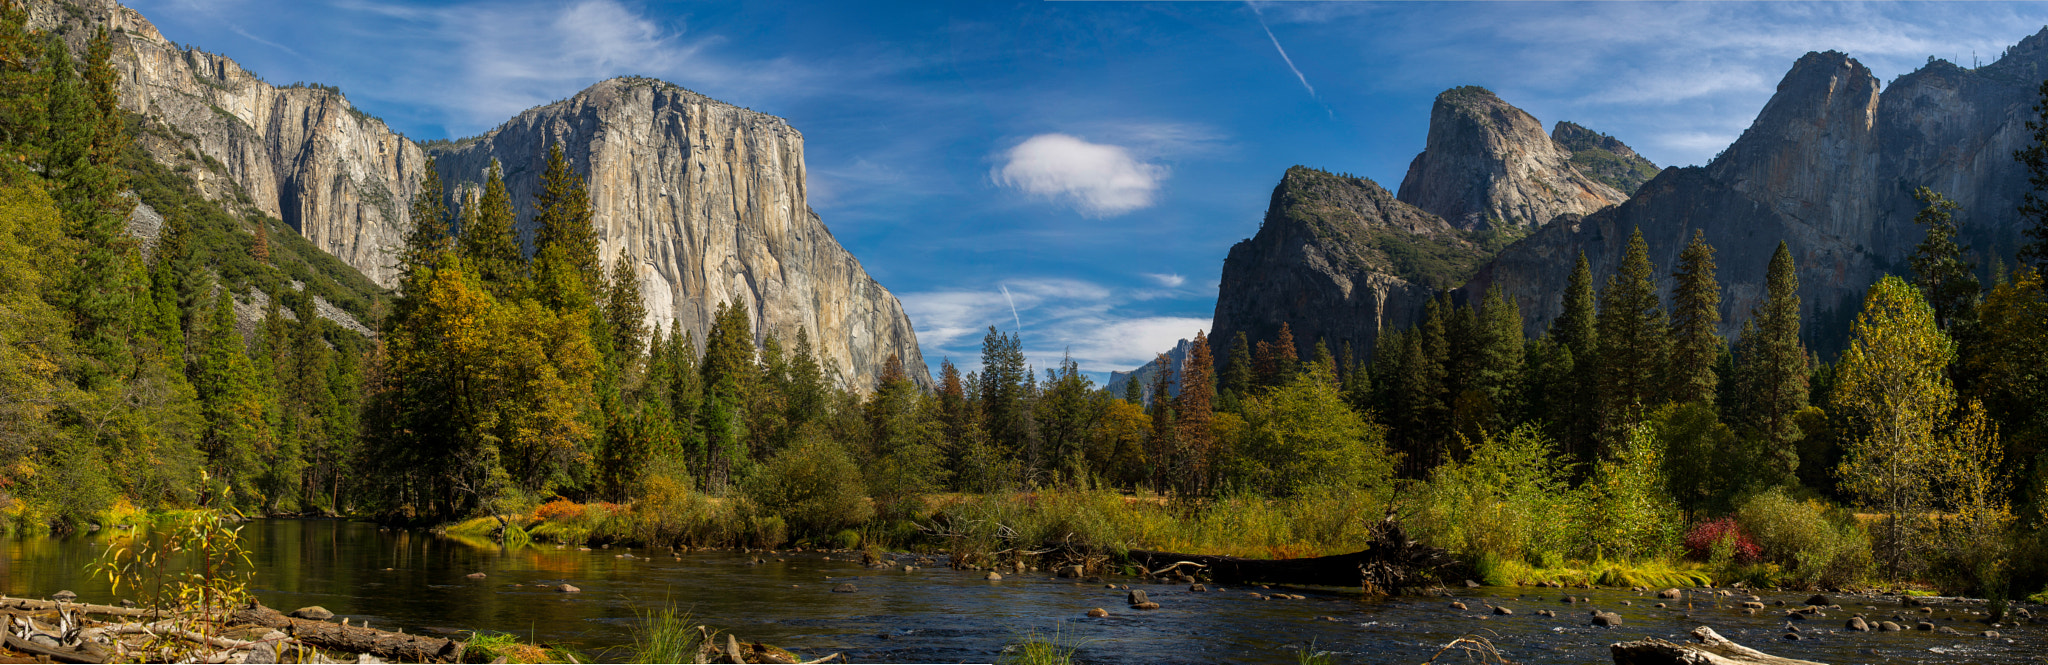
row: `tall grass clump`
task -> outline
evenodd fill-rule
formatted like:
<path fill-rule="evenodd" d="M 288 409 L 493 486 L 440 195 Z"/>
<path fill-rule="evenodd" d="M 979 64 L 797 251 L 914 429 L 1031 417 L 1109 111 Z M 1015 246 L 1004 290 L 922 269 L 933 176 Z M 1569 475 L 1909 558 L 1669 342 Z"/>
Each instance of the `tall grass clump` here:
<path fill-rule="evenodd" d="M 1035 629 L 1023 636 L 1017 643 L 1005 647 L 1002 656 L 996 661 L 1000 665 L 1071 665 L 1079 645 L 1063 634 L 1057 631 L 1049 635 L 1040 634 Z"/>
<path fill-rule="evenodd" d="M 691 626 L 691 614 L 678 610 L 673 603 L 667 603 L 660 609 L 638 612 L 638 620 L 633 629 L 633 651 L 639 663 L 698 663 L 702 633 Z"/>

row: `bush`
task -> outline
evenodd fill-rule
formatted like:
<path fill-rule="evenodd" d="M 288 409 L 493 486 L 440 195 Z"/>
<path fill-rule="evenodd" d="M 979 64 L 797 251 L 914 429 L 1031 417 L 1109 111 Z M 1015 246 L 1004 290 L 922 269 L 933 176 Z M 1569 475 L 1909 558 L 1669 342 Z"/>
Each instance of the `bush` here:
<path fill-rule="evenodd" d="M 1738 504 L 1735 520 L 1757 543 L 1763 559 L 1784 567 L 1786 584 L 1803 587 L 1843 587 L 1859 582 L 1870 572 L 1872 561 L 1868 536 L 1852 515 L 1841 511 L 1830 511 L 1822 503 L 1798 501 L 1776 488 L 1752 496 Z"/>
<path fill-rule="evenodd" d="M 1568 514 L 1567 470 L 1537 428 L 1524 426 L 1502 438 L 1484 437 L 1466 461 L 1444 464 L 1433 471 L 1428 481 L 1416 489 L 1413 507 L 1404 515 L 1408 529 L 1424 540 L 1473 562 L 1491 556 L 1496 567 L 1510 564 L 1559 565 L 1567 542 L 1566 530 L 1559 527 Z"/>
<path fill-rule="evenodd" d="M 1749 564 L 1761 560 L 1761 549 L 1733 518 L 1726 517 L 1699 524 L 1687 533 L 1685 540 L 1686 551 L 1696 559 L 1722 563 L 1730 561 L 1741 564 Z"/>
<path fill-rule="evenodd" d="M 847 480 L 862 477 L 862 472 L 842 447 L 827 439 L 815 437 L 784 450 L 755 472 L 746 484 L 746 494 L 762 512 L 782 517 L 793 534 L 800 536 L 821 536 L 859 525 L 874 516 L 874 510 L 858 484 Z"/>

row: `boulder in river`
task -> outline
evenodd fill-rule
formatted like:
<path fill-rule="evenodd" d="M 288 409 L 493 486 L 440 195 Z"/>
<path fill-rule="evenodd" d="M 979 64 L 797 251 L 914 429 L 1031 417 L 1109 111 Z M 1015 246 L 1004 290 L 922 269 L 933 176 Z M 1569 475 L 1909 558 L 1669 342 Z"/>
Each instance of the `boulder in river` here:
<path fill-rule="evenodd" d="M 1806 600 L 1806 604 L 1810 606 L 1829 606 L 1833 604 L 1829 598 L 1824 595 L 1817 594 Z"/>
<path fill-rule="evenodd" d="M 1145 602 L 1131 605 L 1132 609 L 1143 610 L 1151 610 L 1160 608 L 1160 604 L 1155 602 Z"/>
<path fill-rule="evenodd" d="M 1605 627 L 1618 627 L 1622 625 L 1622 618 L 1618 614 L 1610 612 L 1596 612 L 1591 619 L 1591 625 Z"/>
<path fill-rule="evenodd" d="M 325 621 L 331 619 L 335 616 L 332 612 L 320 606 L 309 606 L 292 611 L 289 616 L 302 619 Z"/>
<path fill-rule="evenodd" d="M 1862 617 L 1853 617 L 1846 622 L 1845 629 L 1854 632 L 1869 632 L 1871 628 L 1867 621 Z"/>
<path fill-rule="evenodd" d="M 855 585 L 848 583 L 843 583 L 836 586 L 832 589 L 832 592 L 839 593 L 853 593 L 857 592 L 857 588 Z"/>
<path fill-rule="evenodd" d="M 581 589 L 572 585 L 564 583 L 556 586 L 555 591 L 562 593 L 580 593 Z"/>
<path fill-rule="evenodd" d="M 1878 629 L 1881 632 L 1894 632 L 1902 630 L 1902 627 L 1897 623 L 1890 621 L 1884 621 L 1879 624 Z"/>
<path fill-rule="evenodd" d="M 488 576 L 484 573 L 480 572 L 477 572 L 466 575 L 466 579 L 484 579 Z"/>
<path fill-rule="evenodd" d="M 1469 588 L 1478 588 L 1482 586 L 1481 584 L 1473 580 L 1465 580 L 1465 585 Z"/>
<path fill-rule="evenodd" d="M 1675 600 L 1682 598 L 1682 592 L 1675 588 L 1669 588 L 1658 592 L 1658 599 Z"/>
<path fill-rule="evenodd" d="M 1463 611 L 1468 609 L 1467 605 L 1461 602 L 1455 602 L 1455 601 L 1450 604 L 1451 609 Z"/>
<path fill-rule="evenodd" d="M 1205 592 L 1209 590 L 1203 585 L 1201 584 L 1192 584 L 1189 589 L 1190 592 Z"/>
<path fill-rule="evenodd" d="M 1102 608 L 1093 608 L 1087 611 L 1086 616 L 1093 618 L 1107 618 L 1109 615 L 1108 611 Z"/>
<path fill-rule="evenodd" d="M 993 571 L 987 574 L 985 578 L 988 581 L 1000 581 L 1003 579 L 1001 574 Z"/>
<path fill-rule="evenodd" d="M 1933 631 L 1935 627 L 1934 623 L 1922 621 L 1924 622 L 1919 622 L 1915 625 L 1915 629 L 1921 631 Z"/>
<path fill-rule="evenodd" d="M 1131 590 L 1127 595 L 1127 603 L 1134 606 L 1149 602 L 1147 594 L 1143 589 Z"/>
<path fill-rule="evenodd" d="M 1500 606 L 1495 606 L 1493 609 L 1493 614 L 1505 616 L 1509 616 L 1514 614 L 1512 610 L 1508 608 Z"/>

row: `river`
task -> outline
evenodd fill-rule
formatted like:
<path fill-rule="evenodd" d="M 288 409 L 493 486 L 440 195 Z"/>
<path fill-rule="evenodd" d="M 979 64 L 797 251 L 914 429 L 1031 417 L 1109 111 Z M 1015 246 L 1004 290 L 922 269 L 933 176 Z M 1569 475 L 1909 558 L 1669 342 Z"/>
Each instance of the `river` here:
<path fill-rule="evenodd" d="M 1981 607 L 1941 607 L 1931 620 L 1966 633 L 1841 633 L 1843 621 L 1857 611 L 1874 618 L 1926 617 L 1889 599 L 1843 598 L 1844 610 L 1801 624 L 1803 640 L 1786 641 L 1780 600 L 1799 606 L 1807 594 L 1763 594 L 1770 609 L 1746 616 L 1737 600 L 1701 594 L 1691 610 L 1653 607 L 1659 600 L 1630 591 L 1522 588 L 1456 588 L 1453 597 L 1370 599 L 1342 589 L 1261 589 L 1230 584 L 1204 593 L 1131 579 L 1107 580 L 1147 591 L 1160 610 L 1127 610 L 1124 591 L 1029 572 L 990 582 L 983 573 L 934 568 L 877 570 L 862 566 L 856 554 L 802 553 L 752 554 L 563 548 L 544 544 L 511 549 L 354 521 L 269 519 L 247 523 L 242 534 L 255 566 L 254 591 L 264 604 L 283 610 L 318 604 L 356 623 L 419 634 L 489 629 L 616 659 L 626 658 L 636 615 L 672 602 L 706 624 L 813 657 L 840 651 L 857 662 L 988 662 L 1026 635 L 1053 635 L 1078 646 L 1077 661 L 1092 663 L 1295 663 L 1300 648 L 1329 652 L 1337 663 L 1421 662 L 1463 634 L 1485 637 L 1507 657 L 1521 663 L 1605 663 L 1610 643 L 1653 636 L 1677 640 L 1694 627 L 1707 624 L 1728 638 L 1776 655 L 1835 663 L 1944 663 L 2033 662 L 2048 650 L 2043 625 L 1998 628 L 2001 638 L 1982 638 Z M 102 534 L 0 540 L 0 594 L 38 598 L 69 588 L 88 602 L 113 601 L 108 584 L 86 572 L 107 541 Z M 1587 626 L 1588 607 L 1622 614 L 1622 628 Z M 1307 599 L 1264 599 L 1253 592 L 1300 594 Z M 1084 617 L 1095 606 L 1109 610 L 1109 619 Z M 1484 604 L 1511 608 L 1513 615 L 1493 615 Z M 583 589 L 579 594 L 553 591 L 564 582 Z M 856 593 L 833 593 L 834 586 L 851 583 Z M 1590 603 L 1564 603 L 1566 595 L 1590 598 Z M 1467 662 L 1449 653 L 1438 662 Z M 1455 611 L 1453 599 L 1473 609 Z"/>

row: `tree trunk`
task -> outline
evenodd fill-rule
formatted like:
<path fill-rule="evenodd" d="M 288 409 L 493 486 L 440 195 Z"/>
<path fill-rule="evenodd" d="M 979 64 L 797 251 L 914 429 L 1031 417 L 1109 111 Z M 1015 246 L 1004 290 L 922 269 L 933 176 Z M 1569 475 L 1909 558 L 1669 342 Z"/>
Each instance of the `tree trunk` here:
<path fill-rule="evenodd" d="M 465 645 L 459 641 L 424 637 L 318 621 L 290 618 L 252 601 L 249 607 L 235 611 L 230 619 L 230 625 L 256 625 L 278 629 L 305 643 L 321 648 L 354 653 L 366 653 L 388 660 L 411 663 L 459 660 Z"/>
<path fill-rule="evenodd" d="M 1653 638 L 1631 642 L 1617 643 L 1610 646 L 1615 665 L 1825 665 L 1817 662 L 1771 656 L 1740 645 L 1722 637 L 1709 628 L 1703 626 L 1691 632 L 1696 642 L 1679 644 Z"/>

